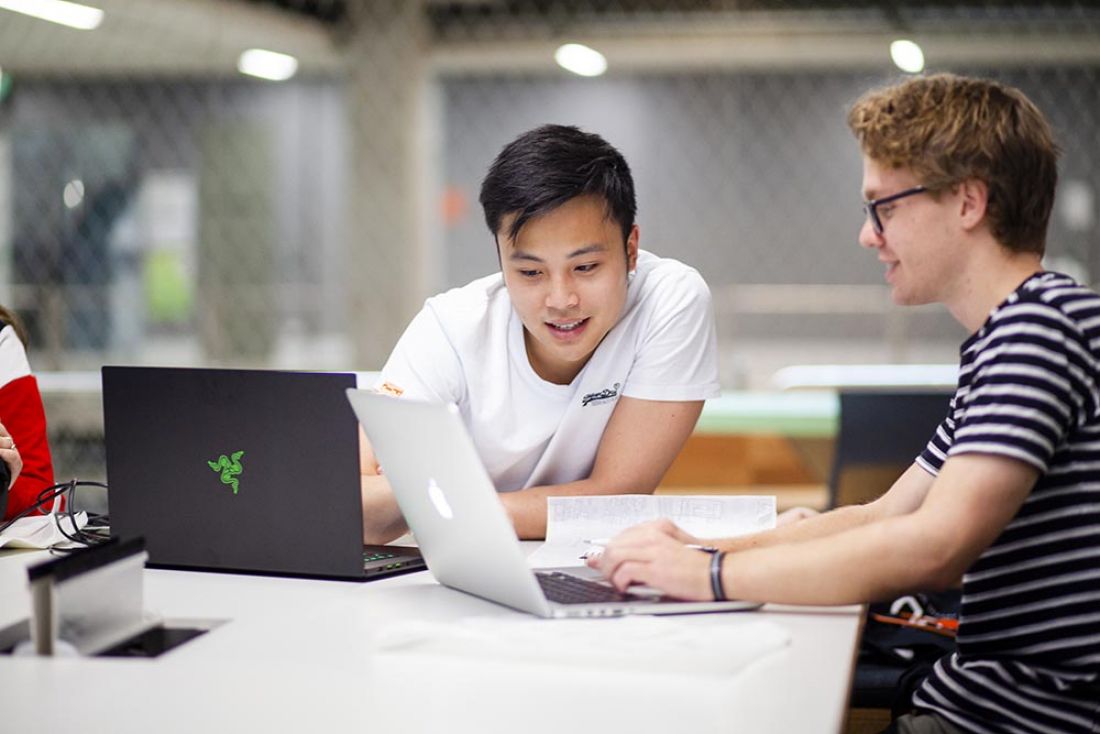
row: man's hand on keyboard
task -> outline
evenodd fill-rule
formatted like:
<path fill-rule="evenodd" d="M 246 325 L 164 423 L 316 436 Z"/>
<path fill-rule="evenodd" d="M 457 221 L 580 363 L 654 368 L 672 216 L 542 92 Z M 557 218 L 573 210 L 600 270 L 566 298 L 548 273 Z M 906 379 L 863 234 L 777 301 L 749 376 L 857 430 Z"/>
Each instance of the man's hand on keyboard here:
<path fill-rule="evenodd" d="M 602 554 L 587 561 L 588 566 L 599 570 L 617 589 L 624 590 L 635 584 L 642 584 L 656 588 L 673 597 L 689 600 L 707 601 L 713 598 L 709 573 L 711 555 L 705 551 L 689 548 L 688 544 L 700 544 L 699 540 L 685 533 L 667 519 L 634 526 L 612 539 Z"/>

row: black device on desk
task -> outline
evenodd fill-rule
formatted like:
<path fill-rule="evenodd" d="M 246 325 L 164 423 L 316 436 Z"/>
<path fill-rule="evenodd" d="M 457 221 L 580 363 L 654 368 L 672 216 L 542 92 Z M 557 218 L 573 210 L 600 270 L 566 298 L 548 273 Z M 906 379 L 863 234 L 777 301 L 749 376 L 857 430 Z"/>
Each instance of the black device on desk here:
<path fill-rule="evenodd" d="M 240 571 L 367 580 L 426 568 L 416 548 L 363 545 L 358 423 L 343 393 L 357 382 L 354 374 L 166 368 L 106 367 L 102 368 L 105 435 L 112 535 L 146 537 L 149 565 L 210 570 Z"/>

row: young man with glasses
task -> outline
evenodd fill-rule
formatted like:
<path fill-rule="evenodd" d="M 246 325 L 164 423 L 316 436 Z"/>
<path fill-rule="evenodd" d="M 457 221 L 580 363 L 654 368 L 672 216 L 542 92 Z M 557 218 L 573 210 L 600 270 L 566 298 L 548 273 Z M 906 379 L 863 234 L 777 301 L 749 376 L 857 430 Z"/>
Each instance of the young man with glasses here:
<path fill-rule="evenodd" d="M 429 299 L 402 336 L 382 370 L 379 389 L 415 399 L 455 402 L 520 538 L 544 538 L 548 495 L 652 493 L 693 429 L 706 399 L 719 393 L 716 337 L 709 290 L 697 271 L 677 261 L 640 250 L 633 179 L 623 155 L 600 136 L 567 126 L 547 125 L 522 134 L 499 153 L 482 184 L 480 199 L 502 270 Z M 364 541 L 370 543 L 388 542 L 407 530 L 384 474 L 377 474 L 368 459 L 363 479 Z"/>
<path fill-rule="evenodd" d="M 957 651 L 941 659 L 912 697 L 913 712 L 893 723 L 898 732 L 1098 732 L 1100 724 L 1100 296 L 1040 264 L 1057 181 L 1057 149 L 1046 119 L 1020 91 L 993 82 L 947 75 L 914 78 L 864 96 L 851 109 L 848 122 L 862 149 L 866 217 L 858 241 L 881 261 L 897 304 L 942 303 L 972 334 L 962 345 L 959 383 L 946 417 L 918 458 L 883 497 L 867 505 L 844 507 L 757 535 L 718 543 L 721 552 L 708 556 L 685 546 L 701 542 L 665 522 L 631 528 L 613 541 L 595 564 L 620 588 L 644 582 L 685 598 L 729 597 L 794 604 L 845 604 L 887 599 L 916 590 L 942 588 L 963 580 Z"/>

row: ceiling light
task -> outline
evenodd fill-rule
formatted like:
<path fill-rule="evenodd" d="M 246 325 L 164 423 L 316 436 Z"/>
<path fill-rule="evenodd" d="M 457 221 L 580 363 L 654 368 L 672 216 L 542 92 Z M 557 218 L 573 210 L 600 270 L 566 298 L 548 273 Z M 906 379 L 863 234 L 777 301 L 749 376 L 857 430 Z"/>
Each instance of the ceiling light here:
<path fill-rule="evenodd" d="M 80 205 L 84 200 L 85 190 L 82 180 L 78 179 L 74 179 L 66 184 L 63 191 L 63 201 L 67 208 L 73 209 Z"/>
<path fill-rule="evenodd" d="M 294 76 L 298 67 L 298 60 L 294 57 L 289 55 L 261 49 L 250 49 L 243 52 L 239 59 L 237 68 L 241 73 L 273 81 L 284 81 Z"/>
<path fill-rule="evenodd" d="M 104 12 L 96 8 L 64 0 L 0 0 L 0 8 L 20 13 L 43 20 L 82 30 L 91 30 L 97 28 L 103 20 Z"/>
<path fill-rule="evenodd" d="M 607 61 L 603 54 L 591 48 L 580 44 L 571 43 L 560 46 L 554 54 L 555 61 L 563 68 L 571 72 L 582 76 L 591 77 L 602 75 L 607 70 Z"/>
<path fill-rule="evenodd" d="M 918 44 L 909 40 L 894 40 L 890 46 L 891 57 L 896 66 L 903 71 L 914 74 L 923 71 L 925 63 L 923 51 Z"/>

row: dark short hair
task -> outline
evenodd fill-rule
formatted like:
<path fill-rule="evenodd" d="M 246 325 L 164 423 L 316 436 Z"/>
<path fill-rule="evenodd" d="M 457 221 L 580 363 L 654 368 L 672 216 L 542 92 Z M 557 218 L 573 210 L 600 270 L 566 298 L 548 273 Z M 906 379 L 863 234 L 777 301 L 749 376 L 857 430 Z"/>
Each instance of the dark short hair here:
<path fill-rule="evenodd" d="M 487 225 L 494 236 L 498 235 L 503 217 L 516 214 L 507 234 L 513 240 L 529 220 L 549 212 L 579 196 L 591 195 L 601 197 L 606 203 L 607 215 L 621 227 L 625 241 L 633 228 L 636 212 L 634 184 L 629 167 L 620 152 L 598 135 L 584 132 L 574 126 L 544 125 L 521 135 L 505 147 L 493 162 L 482 184 L 479 200 L 483 208 Z"/>
<path fill-rule="evenodd" d="M 994 237 L 1009 251 L 1043 253 L 1057 182 L 1057 159 L 1060 152 L 1046 118 L 1020 90 L 990 80 L 943 74 L 914 78 L 867 93 L 852 106 L 847 120 L 865 155 L 882 165 L 910 170 L 924 186 L 935 192 L 946 190 L 970 177 L 984 181 L 988 188 L 987 217 Z"/>

